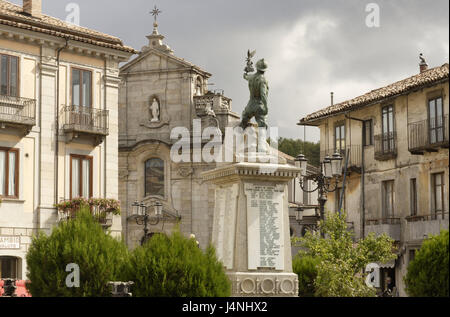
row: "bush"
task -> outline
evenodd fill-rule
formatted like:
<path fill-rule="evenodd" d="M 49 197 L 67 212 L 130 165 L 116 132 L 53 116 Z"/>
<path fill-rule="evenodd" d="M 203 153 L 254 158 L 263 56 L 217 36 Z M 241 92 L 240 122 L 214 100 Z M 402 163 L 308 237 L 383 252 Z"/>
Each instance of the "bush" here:
<path fill-rule="evenodd" d="M 375 289 L 368 287 L 365 283 L 365 273 L 363 273 L 366 265 L 372 262 L 386 262 L 397 257 L 393 252 L 393 240 L 385 234 L 377 237 L 372 233 L 356 242 L 353 239 L 353 232 L 349 231 L 346 222 L 346 214 L 328 213 L 325 221 L 321 221 L 319 225 L 319 231 L 315 232 L 308 231 L 303 238 L 293 238 L 293 245 L 300 247 L 299 256 L 304 257 L 309 257 L 313 259 L 317 270 L 316 276 L 314 280 L 314 296 L 321 297 L 360 297 L 375 296 Z M 323 233 L 325 237 L 320 234 Z"/>
<path fill-rule="evenodd" d="M 430 237 L 424 241 L 422 246 L 416 255 L 414 260 L 409 263 L 406 277 L 404 278 L 406 285 L 406 290 L 409 296 L 420 297 L 449 297 L 449 230 L 442 230 L 439 235 Z"/>
<path fill-rule="evenodd" d="M 142 297 L 223 297 L 230 296 L 231 286 L 222 264 L 217 260 L 214 249 L 210 247 L 204 252 L 198 248 L 195 240 L 183 237 L 181 233 L 176 231 L 170 236 L 156 234 L 142 246 L 135 249 L 132 254 L 127 272 L 127 279 L 136 282 L 132 289 L 133 296 Z"/>
<path fill-rule="evenodd" d="M 129 255 L 125 244 L 104 232 L 102 228 L 93 218 L 88 208 L 83 208 L 74 219 L 63 222 L 55 228 L 49 237 L 42 233 L 34 237 L 27 254 L 28 272 L 30 283 L 26 285 L 28 290 L 34 297 L 87 297 L 110 296 L 110 287 L 106 284 L 110 281 L 116 281 L 121 279 Z M 80 287 L 70 288 L 66 286 L 66 278 L 71 272 L 66 272 L 66 266 L 71 263 L 77 263 L 80 269 Z"/>
<path fill-rule="evenodd" d="M 302 256 L 296 255 L 293 260 L 293 271 L 298 275 L 299 285 L 299 297 L 314 297 L 316 291 L 315 289 L 314 282 L 317 277 L 318 271 L 318 266 L 320 262 L 318 259 L 311 256 Z"/>

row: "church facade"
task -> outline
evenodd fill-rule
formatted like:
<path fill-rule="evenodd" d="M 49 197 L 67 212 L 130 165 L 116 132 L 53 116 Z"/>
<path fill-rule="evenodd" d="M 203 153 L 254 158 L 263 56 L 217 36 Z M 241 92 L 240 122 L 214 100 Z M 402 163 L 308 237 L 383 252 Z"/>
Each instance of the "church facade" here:
<path fill-rule="evenodd" d="M 216 167 L 216 163 L 190 162 L 175 163 L 170 157 L 171 146 L 178 141 L 171 138 L 171 132 L 175 127 L 188 129 L 191 136 L 198 132 L 193 126 L 195 121 L 201 123 L 202 129 L 209 127 L 219 128 L 223 134 L 226 126 L 235 126 L 239 121 L 239 116 L 232 111 L 230 99 L 221 94 L 208 91 L 208 80 L 211 74 L 175 55 L 168 45 L 163 43 L 164 36 L 159 34 L 156 21 L 153 33 L 147 37 L 149 41 L 148 45 L 143 47 L 138 56 L 120 69 L 121 83 L 119 89 L 119 197 L 121 202 L 123 235 L 130 249 L 139 245 L 144 235 L 143 226 L 132 217 L 137 207 L 132 207 L 135 202 L 146 206 L 148 214 L 152 216 L 148 224 L 148 234 L 171 232 L 177 225 L 184 235 L 195 234 L 202 248 L 210 244 L 214 206 L 214 185 L 204 183 L 200 173 Z M 153 217 L 155 204 L 162 204 L 163 213 L 159 220 Z"/>

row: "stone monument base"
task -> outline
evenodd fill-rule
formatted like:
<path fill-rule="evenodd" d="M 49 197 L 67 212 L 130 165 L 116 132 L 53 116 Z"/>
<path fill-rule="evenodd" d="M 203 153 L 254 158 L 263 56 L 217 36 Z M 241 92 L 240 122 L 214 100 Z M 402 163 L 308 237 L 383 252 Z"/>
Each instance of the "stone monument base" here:
<path fill-rule="evenodd" d="M 298 276 L 294 273 L 260 272 L 228 272 L 227 275 L 232 283 L 232 297 L 294 297 L 298 296 Z"/>
<path fill-rule="evenodd" d="M 289 223 L 288 182 L 297 176 L 301 170 L 284 162 L 280 164 L 267 162 L 270 155 L 258 153 L 246 153 L 248 157 L 256 158 L 256 162 L 240 162 L 222 165 L 211 171 L 203 172 L 203 179 L 215 184 L 215 201 L 212 240 L 218 257 L 223 264 L 232 283 L 232 297 L 291 297 L 298 296 L 298 277 L 292 270 L 292 262 Z"/>

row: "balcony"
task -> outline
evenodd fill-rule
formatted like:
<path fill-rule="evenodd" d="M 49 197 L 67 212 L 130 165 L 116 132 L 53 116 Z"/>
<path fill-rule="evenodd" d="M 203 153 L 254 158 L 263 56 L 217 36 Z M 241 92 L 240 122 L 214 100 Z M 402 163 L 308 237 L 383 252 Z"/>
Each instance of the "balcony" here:
<path fill-rule="evenodd" d="M 441 229 L 449 230 L 449 213 L 447 212 L 445 213 L 436 213 L 427 215 L 423 215 L 406 217 L 407 224 L 405 232 L 405 237 L 407 241 L 421 241 L 426 237 L 431 234 L 435 235 L 439 234 Z"/>
<path fill-rule="evenodd" d="M 2 95 L 0 95 L 0 128 L 6 128 L 7 126 L 22 131 L 24 135 L 27 135 L 31 130 L 34 125 L 36 125 L 36 100 L 32 99 L 17 97 Z"/>
<path fill-rule="evenodd" d="M 343 157 L 343 161 L 342 166 L 345 167 L 345 165 L 347 153 L 349 153 L 348 162 L 348 171 L 352 171 L 360 173 L 361 171 L 361 145 L 350 145 L 345 148 L 345 150 L 341 150 L 339 153 Z M 320 152 L 320 161 L 324 161 L 323 160 L 327 155 L 332 156 L 336 151 L 333 149 L 329 149 Z"/>
<path fill-rule="evenodd" d="M 385 133 L 374 136 L 375 154 L 375 159 L 380 161 L 393 159 L 397 157 L 397 139 L 396 132 L 388 132 L 390 133 Z"/>
<path fill-rule="evenodd" d="M 435 122 L 430 126 L 430 120 L 425 120 L 414 122 L 408 124 L 408 148 L 411 154 L 422 155 L 426 152 L 437 152 L 439 148 L 449 148 L 449 126 L 448 115 L 438 117 L 436 121 L 438 125 L 437 127 Z"/>
<path fill-rule="evenodd" d="M 73 141 L 76 139 L 88 139 L 93 141 L 94 145 L 100 144 L 109 133 L 109 111 L 107 110 L 97 109 L 89 107 L 75 106 L 64 106 L 61 113 L 61 120 L 60 125 L 67 137 L 66 142 L 68 143 Z"/>
<path fill-rule="evenodd" d="M 401 218 L 381 218 L 383 219 L 378 219 L 366 220 L 366 224 L 365 233 L 366 236 L 372 232 L 377 236 L 378 236 L 384 233 L 386 234 L 396 241 L 400 241 L 401 235 Z"/>

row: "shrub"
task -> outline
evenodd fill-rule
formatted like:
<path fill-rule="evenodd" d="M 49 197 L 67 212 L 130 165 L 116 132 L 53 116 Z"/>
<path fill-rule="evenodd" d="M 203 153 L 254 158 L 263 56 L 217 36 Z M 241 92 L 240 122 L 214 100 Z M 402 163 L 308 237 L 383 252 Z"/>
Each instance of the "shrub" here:
<path fill-rule="evenodd" d="M 88 208 L 82 208 L 75 218 L 64 222 L 54 228 L 50 236 L 41 233 L 34 237 L 27 254 L 29 283 L 26 287 L 34 297 L 54 297 L 58 296 L 69 297 L 93 297 L 110 295 L 110 287 L 106 284 L 110 281 L 116 281 L 121 279 L 129 255 L 125 244 L 104 232 L 101 226 L 93 219 Z M 71 263 L 76 263 L 80 269 L 80 287 L 70 288 L 66 286 L 66 278 L 72 272 L 66 272 L 66 266 Z"/>
<path fill-rule="evenodd" d="M 407 273 L 404 279 L 406 284 L 406 290 L 409 296 L 420 297 L 449 297 L 449 230 L 442 230 L 439 235 L 430 237 L 424 241 L 422 246 L 415 256 L 414 260 L 409 263 Z"/>
<path fill-rule="evenodd" d="M 315 289 L 314 282 L 317 276 L 318 272 L 318 266 L 320 262 L 318 259 L 311 256 L 302 256 L 296 255 L 293 260 L 293 271 L 298 275 L 299 285 L 299 297 L 314 297 L 315 293 Z"/>
<path fill-rule="evenodd" d="M 204 252 L 198 247 L 195 240 L 184 238 L 180 232 L 176 231 L 170 236 L 156 234 L 142 246 L 135 249 L 131 255 L 128 269 L 127 279 L 135 282 L 133 289 L 133 296 L 142 297 L 223 297 L 230 296 L 230 283 L 222 265 L 216 258 L 214 248 L 210 247 Z"/>

